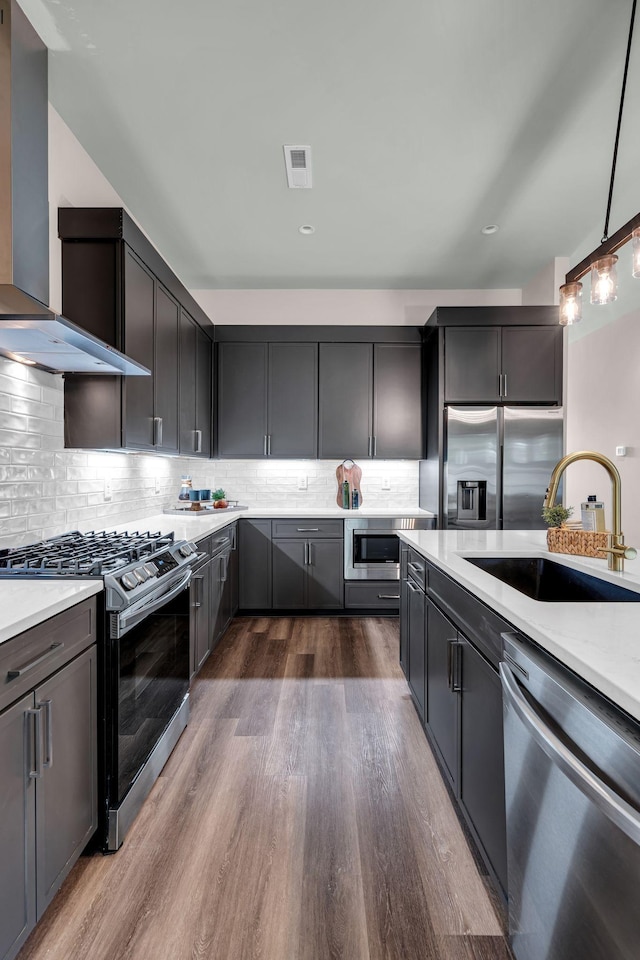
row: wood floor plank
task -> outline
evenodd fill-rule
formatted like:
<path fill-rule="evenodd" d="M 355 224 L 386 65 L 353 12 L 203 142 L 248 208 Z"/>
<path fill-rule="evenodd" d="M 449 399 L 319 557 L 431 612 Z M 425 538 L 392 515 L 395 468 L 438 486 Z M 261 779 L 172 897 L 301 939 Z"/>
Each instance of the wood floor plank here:
<path fill-rule="evenodd" d="M 382 618 L 237 618 L 191 688 L 191 720 L 118 854 L 81 858 L 17 960 L 278 960 L 508 960 L 509 954 L 492 903 L 441 780 L 397 664 L 397 622 Z"/>

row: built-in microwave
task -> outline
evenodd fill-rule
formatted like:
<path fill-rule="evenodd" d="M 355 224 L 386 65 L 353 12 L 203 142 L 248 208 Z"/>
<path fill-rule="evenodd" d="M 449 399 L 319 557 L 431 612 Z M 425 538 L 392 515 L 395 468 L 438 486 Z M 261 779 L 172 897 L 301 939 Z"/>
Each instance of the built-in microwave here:
<path fill-rule="evenodd" d="M 399 530 L 428 529 L 435 527 L 435 519 L 426 517 L 385 518 L 381 517 L 345 519 L 344 530 L 344 579 L 349 580 L 399 580 L 400 544 L 397 534 Z"/>

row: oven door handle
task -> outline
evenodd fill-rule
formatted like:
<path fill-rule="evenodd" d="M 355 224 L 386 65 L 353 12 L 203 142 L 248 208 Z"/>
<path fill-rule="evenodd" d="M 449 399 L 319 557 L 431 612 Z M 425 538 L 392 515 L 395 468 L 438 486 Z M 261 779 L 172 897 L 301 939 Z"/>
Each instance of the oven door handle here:
<path fill-rule="evenodd" d="M 117 616 L 116 638 L 120 638 L 145 618 L 163 606 L 189 586 L 193 570 L 189 569 L 174 586 L 165 591 L 161 596 L 152 598 L 130 608 Z"/>

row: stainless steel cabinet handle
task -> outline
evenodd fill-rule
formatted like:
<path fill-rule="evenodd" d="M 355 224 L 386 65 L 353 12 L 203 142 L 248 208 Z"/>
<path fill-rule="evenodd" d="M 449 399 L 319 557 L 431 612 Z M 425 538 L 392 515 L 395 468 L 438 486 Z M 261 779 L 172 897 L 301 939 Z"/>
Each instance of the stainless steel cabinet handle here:
<path fill-rule="evenodd" d="M 372 438 L 370 435 L 368 438 L 368 451 L 367 453 L 368 457 L 372 457 Z"/>
<path fill-rule="evenodd" d="M 155 417 L 153 421 L 154 423 L 154 445 L 158 446 L 162 446 L 163 438 L 163 418 L 159 417 Z"/>
<path fill-rule="evenodd" d="M 271 454 L 271 435 L 267 435 L 267 455 L 270 456 Z"/>
<path fill-rule="evenodd" d="M 236 552 L 237 549 L 237 527 L 233 525 L 231 532 L 231 549 Z"/>
<path fill-rule="evenodd" d="M 385 599 L 400 600 L 400 596 L 398 595 L 382 595 L 378 594 L 378 599 Z"/>
<path fill-rule="evenodd" d="M 503 391 L 502 396 L 506 398 L 508 396 L 507 383 L 507 373 L 503 374 Z"/>
<path fill-rule="evenodd" d="M 640 844 L 640 817 L 634 808 L 618 795 L 576 756 L 569 749 L 544 722 L 533 707 L 523 696 L 516 679 L 508 665 L 503 662 L 499 665 L 506 711 L 513 710 L 546 755 L 561 771 L 601 812 L 636 844 Z"/>
<path fill-rule="evenodd" d="M 195 608 L 200 608 L 202 604 L 200 599 L 201 595 L 200 588 L 199 586 L 194 592 L 198 595 L 198 599 L 194 599 L 193 606 Z M 194 575 L 192 578 L 192 583 L 195 587 L 196 584 L 201 584 L 203 580 L 203 575 Z"/>
<path fill-rule="evenodd" d="M 309 563 L 309 543 L 305 540 L 304 547 L 304 557 L 303 561 L 304 565 L 308 565 Z"/>
<path fill-rule="evenodd" d="M 34 752 L 33 763 L 29 765 L 28 773 L 29 779 L 34 779 L 41 778 L 43 773 L 42 758 L 42 717 L 40 707 L 26 709 L 27 721 L 27 729 L 30 741 L 30 746 L 27 754 L 31 755 L 31 745 Z"/>
<path fill-rule="evenodd" d="M 50 768 L 53 766 L 53 736 L 52 713 L 52 701 L 50 699 L 37 703 L 37 708 L 44 708 L 45 714 L 45 755 L 43 759 L 43 767 Z"/>
<path fill-rule="evenodd" d="M 406 580 L 408 581 L 405 581 L 408 588 L 413 592 L 419 592 L 420 588 L 412 583 L 410 580 Z"/>
<path fill-rule="evenodd" d="M 319 532 L 319 528 L 297 528 L 297 532 Z"/>
<path fill-rule="evenodd" d="M 424 573 L 424 567 L 421 565 L 414 562 L 408 562 L 407 567 L 415 572 L 419 572 L 420 574 Z"/>
<path fill-rule="evenodd" d="M 46 651 L 27 663 L 19 667 L 8 670 L 7 675 L 7 682 L 22 676 L 56 653 L 64 648 L 64 642 L 53 642 Z"/>
<path fill-rule="evenodd" d="M 460 692 L 462 688 L 461 679 L 460 649 L 464 643 L 456 638 L 447 640 L 447 663 L 448 685 L 451 692 Z"/>
<path fill-rule="evenodd" d="M 377 448 L 377 436 L 374 435 L 372 438 L 372 456 L 374 457 L 376 456 Z"/>
<path fill-rule="evenodd" d="M 227 581 L 228 567 L 229 556 L 225 553 L 221 558 L 221 563 L 220 572 L 221 570 L 220 582 L 223 583 Z"/>
<path fill-rule="evenodd" d="M 194 452 L 198 453 L 202 453 L 202 430 L 196 429 L 195 432 L 195 450 Z"/>

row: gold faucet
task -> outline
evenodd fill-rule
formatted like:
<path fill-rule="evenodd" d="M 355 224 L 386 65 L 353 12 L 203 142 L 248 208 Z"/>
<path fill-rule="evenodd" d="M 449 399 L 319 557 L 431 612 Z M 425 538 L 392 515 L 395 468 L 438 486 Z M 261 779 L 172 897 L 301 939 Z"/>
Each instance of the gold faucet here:
<path fill-rule="evenodd" d="M 567 455 L 558 462 L 553 470 L 544 503 L 545 507 L 552 507 L 555 502 L 561 477 L 569 465 L 580 460 L 591 460 L 603 466 L 611 478 L 613 503 L 612 533 L 608 534 L 608 546 L 602 550 L 608 554 L 608 569 L 621 572 L 624 568 L 624 559 L 634 559 L 638 553 L 634 547 L 625 547 L 623 534 L 621 528 L 621 478 L 618 470 L 613 462 L 607 457 L 599 453 L 591 451 L 579 451 Z"/>

